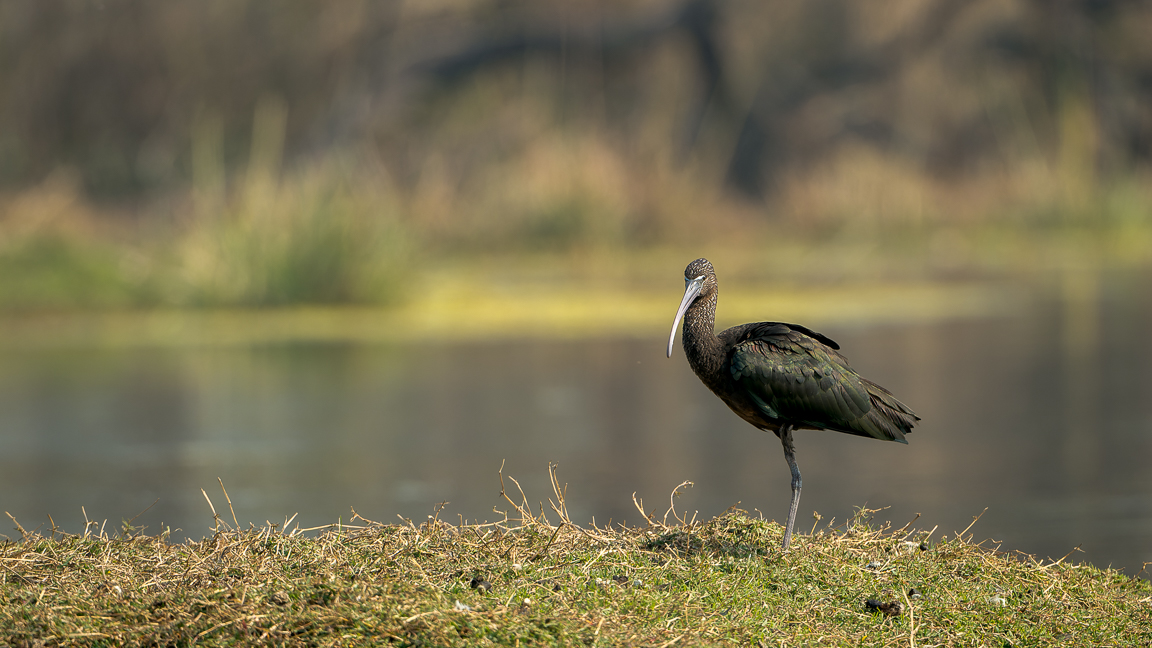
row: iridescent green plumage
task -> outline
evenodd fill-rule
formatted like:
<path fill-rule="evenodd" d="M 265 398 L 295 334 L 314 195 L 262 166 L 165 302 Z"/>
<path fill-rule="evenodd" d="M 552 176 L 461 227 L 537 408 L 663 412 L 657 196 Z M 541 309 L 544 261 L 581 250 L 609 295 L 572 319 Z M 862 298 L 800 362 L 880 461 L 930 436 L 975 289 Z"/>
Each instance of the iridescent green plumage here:
<path fill-rule="evenodd" d="M 706 259 L 697 259 L 685 269 L 686 289 L 669 339 L 668 354 L 670 358 L 677 323 L 684 317 L 683 346 L 690 365 L 699 378 L 737 414 L 756 427 L 776 434 L 782 441 L 792 475 L 793 497 L 784 539 L 784 548 L 789 544 L 801 487 L 800 474 L 795 462 L 792 434 L 794 429 L 824 429 L 906 443 L 905 436 L 920 418 L 885 389 L 855 373 L 833 340 L 803 326 L 773 322 L 746 324 L 714 334 L 718 288 L 713 268 Z"/>
<path fill-rule="evenodd" d="M 796 428 L 828 429 L 885 440 L 905 442 L 904 435 L 916 421 L 915 415 L 885 389 L 861 377 L 852 369 L 831 340 L 802 327 L 779 323 L 760 323 L 735 328 L 737 336 L 720 335 L 742 340 L 732 345 L 727 364 L 735 384 L 751 397 L 767 419 L 764 423 L 781 420 L 792 422 Z"/>

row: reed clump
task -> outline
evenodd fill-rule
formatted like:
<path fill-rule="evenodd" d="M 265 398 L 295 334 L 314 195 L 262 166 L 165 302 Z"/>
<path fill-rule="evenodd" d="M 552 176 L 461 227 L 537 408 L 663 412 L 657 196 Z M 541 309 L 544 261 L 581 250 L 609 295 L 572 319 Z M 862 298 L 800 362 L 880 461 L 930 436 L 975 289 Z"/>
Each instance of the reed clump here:
<path fill-rule="evenodd" d="M 216 516 L 215 533 L 201 540 L 175 544 L 130 528 L 111 535 L 94 523 L 77 536 L 52 530 L 46 536 L 17 527 L 22 537 L 0 545 L 0 640 L 11 646 L 84 645 L 378 645 L 384 642 L 407 646 L 544 645 L 845 645 L 864 646 L 1149 645 L 1152 640 L 1152 585 L 1115 571 L 994 551 L 965 531 L 948 537 L 929 531 L 873 525 L 866 509 L 849 521 L 797 537 L 791 552 L 780 551 L 781 526 L 734 510 L 704 522 L 686 519 L 670 508 L 662 518 L 645 512 L 647 525 L 639 528 L 580 526 L 568 519 L 563 492 L 553 471 L 554 496 L 534 513 L 521 492 L 498 523 L 450 523 L 433 514 L 423 523 L 382 524 L 354 515 L 352 522 L 315 529 L 289 528 L 290 523 L 243 529 Z"/>
<path fill-rule="evenodd" d="M 75 173 L 58 172 L 40 185 L 12 196 L 0 196 L 0 309 L 12 311 L 103 309 L 279 307 L 289 305 L 390 305 L 402 297 L 414 251 L 414 237 L 399 217 L 399 206 L 383 172 L 368 157 L 336 151 L 287 169 L 281 164 L 286 111 L 282 104 L 269 99 L 257 108 L 247 169 L 229 174 L 225 168 L 220 124 L 205 116 L 193 135 L 193 178 L 190 186 L 139 210 L 143 215 L 97 206 L 84 196 Z"/>

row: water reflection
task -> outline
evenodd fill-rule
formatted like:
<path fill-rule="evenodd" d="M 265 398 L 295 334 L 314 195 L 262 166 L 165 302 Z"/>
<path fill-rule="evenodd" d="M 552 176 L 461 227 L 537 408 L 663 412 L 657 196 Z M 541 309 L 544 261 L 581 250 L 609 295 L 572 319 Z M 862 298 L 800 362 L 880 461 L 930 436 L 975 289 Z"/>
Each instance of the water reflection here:
<path fill-rule="evenodd" d="M 213 523 L 201 487 L 229 520 L 216 478 L 223 479 L 241 523 L 279 522 L 296 513 L 302 527 L 349 519 L 351 507 L 369 519 L 423 518 L 442 500 L 451 519 L 494 519 L 493 507 L 503 508 L 496 470 L 518 477 L 533 504 L 548 497 L 547 463 L 558 462 L 574 521 L 637 521 L 632 492 L 662 513 L 674 486 L 688 478 L 697 484 L 677 501 L 677 507 L 712 517 L 733 504 L 782 520 L 787 510 L 789 476 L 777 441 L 737 419 L 693 377 L 681 353 L 665 360 L 662 339 L 641 340 L 545 341 L 400 346 L 308 345 L 238 349 L 8 350 L 0 354 L 0 504 L 29 529 L 52 519 L 68 532 L 82 529 L 83 513 L 116 527 L 160 500 L 134 521 L 153 533 L 170 524 L 174 537 L 203 536 Z M 920 512 L 918 526 L 952 534 L 988 506 L 974 533 L 1004 541 L 1004 546 L 1056 557 L 1082 545 L 1080 558 L 1134 572 L 1152 558 L 1152 480 L 1146 465 L 1152 449 L 1152 292 L 1148 281 L 1128 280 L 1068 287 L 1070 297 L 1026 309 L 1026 316 L 859 329 L 824 327 L 863 373 L 890 388 L 925 419 L 905 446 L 826 432 L 800 432 L 796 441 L 806 483 L 798 526 L 807 531 L 812 510 L 842 520 L 857 506 L 888 507 L 880 516 L 901 525 Z"/>

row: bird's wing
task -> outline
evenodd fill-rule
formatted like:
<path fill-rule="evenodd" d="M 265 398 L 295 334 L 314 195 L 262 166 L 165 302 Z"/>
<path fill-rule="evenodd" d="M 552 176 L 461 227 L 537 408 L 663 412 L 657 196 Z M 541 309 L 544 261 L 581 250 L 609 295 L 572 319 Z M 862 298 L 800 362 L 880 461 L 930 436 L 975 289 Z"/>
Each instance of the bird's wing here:
<path fill-rule="evenodd" d="M 893 434 L 874 416 L 867 416 L 873 408 L 872 397 L 865 383 L 838 352 L 824 342 L 824 336 L 810 336 L 807 329 L 781 323 L 762 323 L 744 329 L 731 352 L 729 366 L 734 379 L 768 417 L 819 429 L 831 429 L 883 439 L 893 439 Z"/>

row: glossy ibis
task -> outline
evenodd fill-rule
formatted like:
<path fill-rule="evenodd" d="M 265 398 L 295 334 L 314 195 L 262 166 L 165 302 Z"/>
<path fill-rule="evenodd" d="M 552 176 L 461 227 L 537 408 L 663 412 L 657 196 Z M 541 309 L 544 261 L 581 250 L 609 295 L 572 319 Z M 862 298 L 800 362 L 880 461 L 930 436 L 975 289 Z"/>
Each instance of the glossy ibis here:
<path fill-rule="evenodd" d="M 685 290 L 668 340 L 667 355 L 671 357 L 676 328 L 684 318 L 682 342 L 688 362 L 700 380 L 741 418 L 758 428 L 778 435 L 792 475 L 792 496 L 782 548 L 789 548 L 802 485 L 791 432 L 798 429 L 833 430 L 850 434 L 903 443 L 919 417 L 884 388 L 858 375 L 838 351 L 838 343 L 801 325 L 773 322 L 750 323 L 730 328 L 716 335 L 714 329 L 718 292 L 717 278 L 710 262 L 702 257 L 689 264 L 685 271 Z"/>

